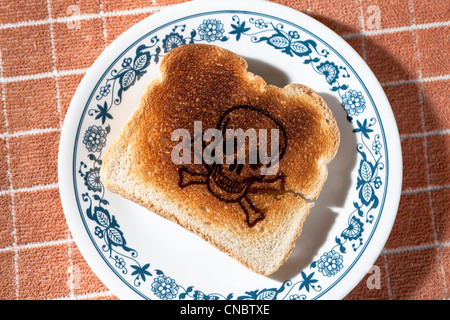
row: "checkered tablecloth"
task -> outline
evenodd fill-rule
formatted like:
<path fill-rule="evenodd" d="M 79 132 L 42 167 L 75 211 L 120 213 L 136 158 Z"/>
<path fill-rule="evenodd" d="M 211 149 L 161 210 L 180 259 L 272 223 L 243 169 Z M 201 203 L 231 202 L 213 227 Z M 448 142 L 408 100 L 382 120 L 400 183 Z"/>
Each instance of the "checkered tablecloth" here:
<path fill-rule="evenodd" d="M 184 0 L 32 0 L 28 1 L 0 0 L 0 274 L 0 299 L 117 299 L 98 279 L 82 257 L 67 226 L 60 201 L 57 168 L 59 139 L 65 115 L 74 92 L 89 67 L 103 50 L 126 29 L 147 16 Z M 390 237 L 375 264 L 381 275 L 380 286 L 373 286 L 371 274 L 367 275 L 345 299 L 448 299 L 450 295 L 450 218 L 449 210 L 450 104 L 450 2 L 423 0 L 275 0 L 280 3 L 303 12 L 317 19 L 338 33 L 361 55 L 377 76 L 391 103 L 400 131 L 404 165 L 403 189 L 398 215 Z"/>

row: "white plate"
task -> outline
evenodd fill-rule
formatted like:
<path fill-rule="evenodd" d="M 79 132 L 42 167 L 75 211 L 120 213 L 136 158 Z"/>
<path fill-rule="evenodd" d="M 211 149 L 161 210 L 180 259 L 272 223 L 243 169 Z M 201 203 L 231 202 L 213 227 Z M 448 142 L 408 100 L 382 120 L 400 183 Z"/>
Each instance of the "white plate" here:
<path fill-rule="evenodd" d="M 340 299 L 346 296 L 370 269 L 384 246 L 396 216 L 400 195 L 402 176 L 401 150 L 397 128 L 388 100 L 374 75 L 357 53 L 342 39 L 328 28 L 304 14 L 269 1 L 193 1 L 166 9 L 151 16 L 129 29 L 105 50 L 91 67 L 77 89 L 67 113 L 61 138 L 59 158 L 59 177 L 62 203 L 69 227 L 82 254 L 95 273 L 114 294 L 123 299 Z M 280 86 L 296 82 L 308 85 L 324 97 L 336 117 L 341 133 L 341 145 L 335 160 L 329 165 L 329 177 L 289 260 L 274 274 L 268 277 L 255 274 L 184 229 L 104 189 L 97 178 L 102 156 L 137 105 L 143 90 L 152 79 L 159 77 L 159 61 L 171 48 L 189 42 L 214 44 L 235 52 L 248 60 L 249 70 L 264 77 L 268 83 Z M 84 138 L 94 132 L 100 137 L 94 144 Z M 215 27 L 217 33 L 207 33 Z M 161 291 L 164 283 L 167 290 Z"/>

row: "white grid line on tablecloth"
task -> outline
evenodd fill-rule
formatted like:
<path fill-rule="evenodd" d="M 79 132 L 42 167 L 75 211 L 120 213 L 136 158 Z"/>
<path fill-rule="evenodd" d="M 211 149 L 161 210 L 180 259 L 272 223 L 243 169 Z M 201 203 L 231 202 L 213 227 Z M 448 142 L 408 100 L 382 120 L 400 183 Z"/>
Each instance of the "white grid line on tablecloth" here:
<path fill-rule="evenodd" d="M 409 26 L 383 28 L 375 30 L 363 31 L 354 33 L 346 34 L 341 35 L 342 38 L 347 39 L 357 38 L 387 34 L 395 33 L 399 32 L 412 31 L 442 27 L 450 26 L 450 21 L 443 21 L 441 22 L 428 23 L 420 24 L 413 24 Z"/>
<path fill-rule="evenodd" d="M 112 292 L 108 291 L 103 291 L 105 292 L 98 292 L 82 294 L 74 294 L 73 296 L 69 297 L 63 297 L 51 299 L 52 300 L 88 300 L 106 298 L 114 298 L 114 294 Z"/>
<path fill-rule="evenodd" d="M 56 66 L 56 60 L 55 47 L 53 22 L 51 20 L 49 24 L 50 40 L 51 46 L 52 68 L 52 75 L 55 82 L 56 97 L 56 104 L 59 122 L 58 120 L 59 127 L 58 128 L 60 131 L 62 127 L 61 118 L 62 112 L 61 114 L 60 95 L 58 81 Z M 73 263 L 71 256 L 71 248 L 70 244 L 67 244 L 67 258 L 68 268 L 67 272 L 70 279 L 72 277 Z M 50 0 L 46 0 L 47 13 L 50 18 L 52 14 L 51 9 Z M 69 294 L 70 298 L 74 293 L 72 282 L 68 283 Z M 71 235 L 69 230 L 67 230 L 67 236 L 66 240 L 71 240 Z M 17 283 L 15 287 L 19 287 L 19 283 Z"/>
<path fill-rule="evenodd" d="M 0 77 L 0 83 L 6 83 L 23 81 L 32 80 L 37 80 L 46 78 L 59 77 L 67 76 L 72 75 L 79 75 L 84 74 L 90 69 L 86 68 L 79 68 L 81 69 L 76 69 L 64 70 L 52 72 L 46 72 L 26 75 L 22 75 L 9 77 Z"/>
<path fill-rule="evenodd" d="M 427 182 L 429 188 L 431 185 L 431 177 L 429 160 L 428 151 L 428 142 L 425 113 L 424 107 L 424 103 L 422 83 L 420 81 L 422 78 L 421 62 L 420 62 L 418 46 L 417 34 L 416 29 L 413 29 L 414 45 L 415 55 L 416 59 L 419 83 L 418 82 L 419 95 L 419 99 L 421 107 L 422 129 L 425 134 L 424 141 L 425 154 L 426 166 Z M 433 230 L 437 251 L 438 266 L 440 270 L 442 292 L 444 297 L 446 296 L 445 281 L 444 273 L 442 264 L 441 259 L 441 255 L 439 243 L 439 239 L 436 224 L 436 219 L 434 211 L 433 201 L 431 191 L 427 191 L 428 195 L 430 207 L 430 213 L 429 211 L 431 217 Z M 413 5 L 411 0 L 408 0 L 411 25 L 415 26 L 415 21 L 413 11 Z"/>
<path fill-rule="evenodd" d="M 16 249 L 15 249 L 17 245 L 16 226 L 15 211 L 12 202 L 12 197 L 10 197 L 9 206 L 10 210 L 12 230 L 11 234 L 13 242 L 12 246 L 14 253 L 14 280 L 16 284 L 15 289 L 15 297 L 18 298 L 18 285 L 17 287 L 18 279 L 18 254 Z M 12 192 L 12 188 L 10 168 L 9 143 L 7 139 L 5 139 L 6 159 L 6 166 L 7 170 L 6 174 L 8 181 L 8 188 L 7 192 L 10 193 Z M 1 83 L 2 89 L 2 104 L 4 119 L 5 131 L 8 127 L 8 123 L 6 113 L 5 103 L 6 99 L 5 96 L 5 92 L 3 83 Z M 2 52 L 0 49 L 0 78 L 3 73 L 3 65 Z"/>
<path fill-rule="evenodd" d="M 24 21 L 12 23 L 0 24 L 0 30 L 5 29 L 19 28 L 22 27 L 43 25 L 53 23 L 69 23 L 78 21 L 82 21 L 95 19 L 99 19 L 107 17 L 114 17 L 121 16 L 134 15 L 146 13 L 153 13 L 160 10 L 170 6 L 160 6 L 158 7 L 145 7 L 134 9 L 115 11 L 100 11 L 97 13 L 84 14 L 68 16 L 53 18 L 50 17 L 46 19 L 38 20 L 34 20 Z"/>

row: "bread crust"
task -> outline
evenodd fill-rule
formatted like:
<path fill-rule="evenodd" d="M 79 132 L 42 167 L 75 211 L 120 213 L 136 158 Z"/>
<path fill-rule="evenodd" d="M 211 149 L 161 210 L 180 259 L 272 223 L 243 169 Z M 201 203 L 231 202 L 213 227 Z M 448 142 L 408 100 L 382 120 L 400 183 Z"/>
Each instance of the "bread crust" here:
<path fill-rule="evenodd" d="M 105 188 L 137 203 L 153 212 L 186 228 L 253 271 L 265 275 L 275 272 L 288 258 L 308 216 L 327 178 L 327 164 L 335 157 L 340 141 L 339 131 L 332 113 L 322 98 L 312 88 L 299 84 L 291 84 L 283 88 L 267 85 L 262 78 L 249 72 L 246 61 L 241 57 L 217 46 L 198 44 L 188 44 L 170 51 L 163 59 L 160 66 L 161 77 L 149 84 L 141 98 L 139 106 L 116 138 L 104 158 L 100 174 Z M 239 200 L 231 198 L 230 191 L 221 191 L 224 195 L 214 194 L 212 187 L 213 174 L 209 167 L 201 164 L 174 165 L 170 153 L 178 142 L 171 140 L 171 133 L 180 128 L 188 129 L 193 136 L 193 121 L 202 121 L 203 128 L 216 128 L 221 117 L 231 108 L 237 106 L 250 106 L 242 112 L 233 114 L 234 119 L 255 126 L 273 124 L 286 131 L 285 149 L 279 164 L 278 176 L 271 179 L 254 178 Z M 182 183 L 182 174 L 188 174 L 194 183 Z M 252 212 L 258 218 L 250 218 Z"/>

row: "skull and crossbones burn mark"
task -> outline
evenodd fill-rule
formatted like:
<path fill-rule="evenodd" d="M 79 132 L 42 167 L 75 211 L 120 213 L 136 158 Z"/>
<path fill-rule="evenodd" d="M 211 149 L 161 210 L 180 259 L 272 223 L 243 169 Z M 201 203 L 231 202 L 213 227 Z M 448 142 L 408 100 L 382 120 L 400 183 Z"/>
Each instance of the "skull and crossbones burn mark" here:
<path fill-rule="evenodd" d="M 246 221 L 249 227 L 252 227 L 265 218 L 265 213 L 256 206 L 248 196 L 251 193 L 264 192 L 269 195 L 284 191 L 285 189 L 285 177 L 282 173 L 263 175 L 261 170 L 269 165 L 264 164 L 258 159 L 257 163 L 238 163 L 235 157 L 235 161 L 231 163 L 215 163 L 209 164 L 204 161 L 201 162 L 207 170 L 207 173 L 201 172 L 195 172 L 185 167 L 179 168 L 179 186 L 183 188 L 193 185 L 205 185 L 211 194 L 220 200 L 229 203 L 238 203 L 242 209 L 246 216 Z M 241 105 L 229 109 L 222 115 L 217 124 L 217 129 L 225 134 L 227 128 L 239 129 L 246 130 L 251 124 L 247 119 L 252 119 L 257 122 L 265 124 L 273 129 L 278 129 L 280 134 L 278 154 L 271 154 L 272 157 L 276 156 L 279 163 L 285 152 L 287 145 L 287 134 L 280 122 L 266 111 L 253 106 Z"/>

